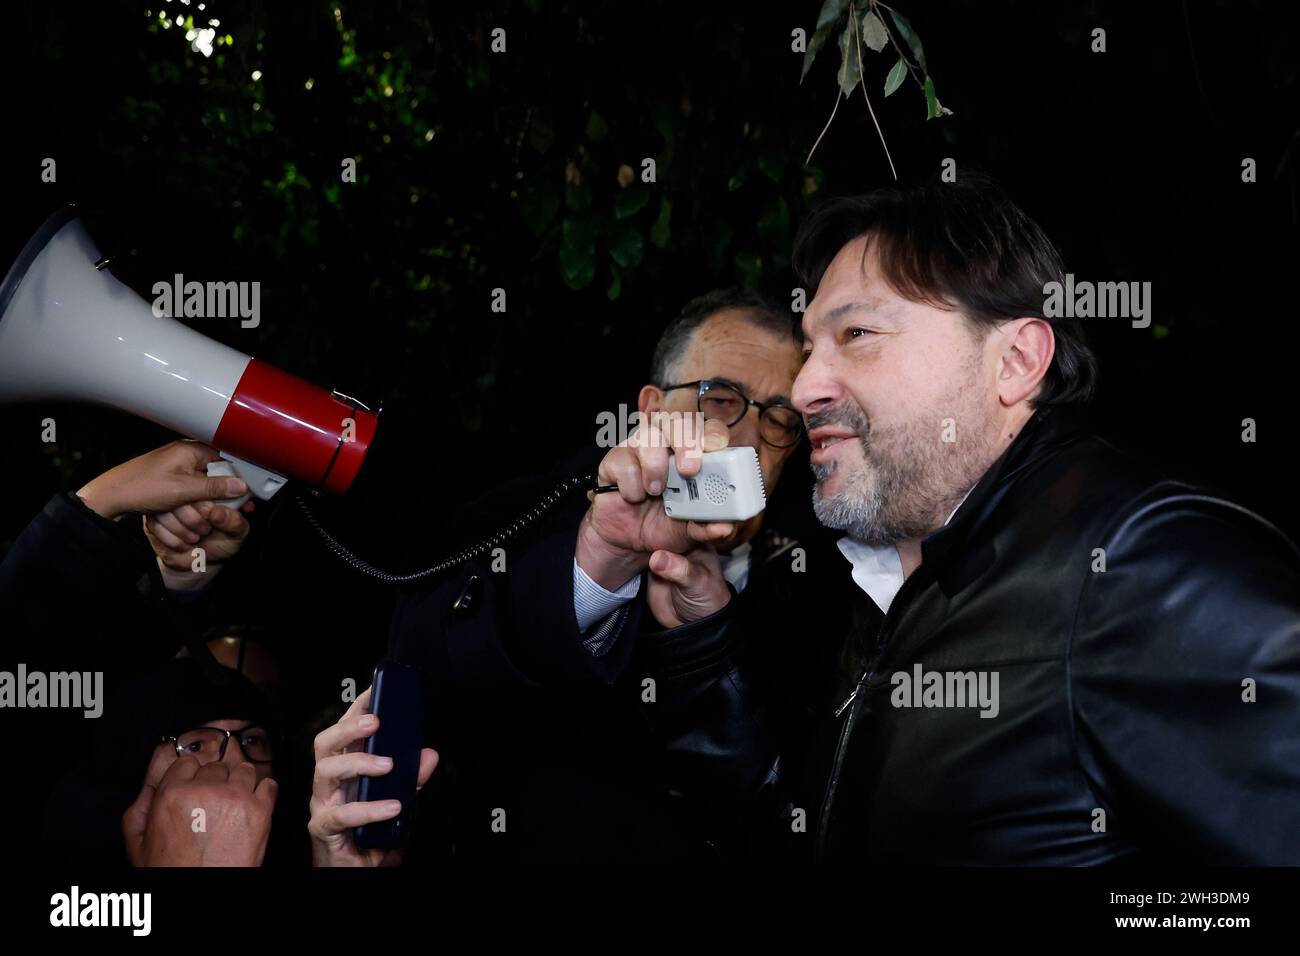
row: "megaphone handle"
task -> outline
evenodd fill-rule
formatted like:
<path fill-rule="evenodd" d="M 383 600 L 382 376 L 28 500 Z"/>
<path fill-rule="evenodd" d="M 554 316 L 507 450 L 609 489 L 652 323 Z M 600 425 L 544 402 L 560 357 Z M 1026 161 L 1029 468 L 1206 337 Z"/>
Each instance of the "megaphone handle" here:
<path fill-rule="evenodd" d="M 237 498 L 218 500 L 216 503 L 236 510 L 254 496 L 263 500 L 269 500 L 287 481 L 286 477 L 220 451 L 222 458 L 208 463 L 206 467 L 208 476 L 238 477 L 244 480 L 248 486 L 249 492 Z"/>

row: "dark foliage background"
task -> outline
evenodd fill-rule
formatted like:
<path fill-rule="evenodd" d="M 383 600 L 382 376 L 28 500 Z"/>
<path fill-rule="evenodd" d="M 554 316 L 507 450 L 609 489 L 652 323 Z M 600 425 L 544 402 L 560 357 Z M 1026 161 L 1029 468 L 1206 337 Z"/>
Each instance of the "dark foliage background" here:
<path fill-rule="evenodd" d="M 789 4 L 271 2 L 130 0 L 89 6 L 22 4 L 6 8 L 4 195 L 0 256 L 7 262 L 44 217 L 65 200 L 79 201 L 118 275 L 141 291 L 179 271 L 189 279 L 261 280 L 263 320 L 256 330 L 210 319 L 203 331 L 316 382 L 386 403 L 383 440 L 354 496 L 322 506 L 327 522 L 378 562 L 400 565 L 442 556 L 446 516 L 466 494 L 547 464 L 592 438 L 595 413 L 634 400 L 660 327 L 688 297 L 723 283 L 753 284 L 789 302 L 791 236 L 808 207 L 826 195 L 859 192 L 891 180 L 859 90 L 843 103 L 809 166 L 803 162 L 832 109 L 839 54 L 828 44 L 803 82 L 790 30 L 815 25 L 818 0 Z M 1294 349 L 1299 101 L 1294 4 L 1287 2 L 899 2 L 924 41 L 930 71 L 952 116 L 927 120 L 924 98 L 909 84 L 885 100 L 881 88 L 893 57 L 867 55 L 867 85 L 901 177 L 934 177 L 944 156 L 994 173 L 1055 238 L 1077 277 L 1153 282 L 1154 325 L 1142 331 L 1117 321 L 1091 323 L 1104 374 L 1096 416 L 1105 428 L 1218 483 L 1296 534 Z M 320 694 L 329 696 L 341 674 L 365 672 L 383 644 L 382 593 L 335 567 L 292 517 L 263 530 L 266 587 L 252 610 L 298 646 L 315 645 Z M 52 404 L 0 410 L 5 443 L 0 541 L 12 539 L 48 496 L 171 437 L 114 411 Z M 205 57 L 160 16 L 215 20 L 213 55 Z M 43 446 L 38 422 L 52 414 L 60 441 Z M 1107 30 L 1107 53 L 1089 52 L 1092 28 Z M 1258 160 L 1258 183 L 1241 182 L 1242 158 Z M 492 28 L 507 30 L 507 53 L 489 51 Z M 357 183 L 339 181 L 343 158 L 357 159 Z M 44 157 L 57 159 L 57 183 L 39 181 Z M 1258 443 L 1239 440 L 1245 417 L 1258 421 Z M 657 183 L 639 181 L 645 157 L 657 160 Z M 489 310 L 495 287 L 509 296 L 504 315 Z"/>

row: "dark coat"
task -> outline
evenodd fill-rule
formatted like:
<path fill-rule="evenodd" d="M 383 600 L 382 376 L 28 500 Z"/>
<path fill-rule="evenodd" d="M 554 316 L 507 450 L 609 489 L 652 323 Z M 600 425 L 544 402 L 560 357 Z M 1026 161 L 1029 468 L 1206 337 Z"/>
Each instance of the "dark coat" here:
<path fill-rule="evenodd" d="M 666 756 L 657 729 L 646 719 L 648 674 L 630 666 L 635 643 L 624 636 L 643 631 L 650 641 L 660 629 L 637 601 L 620 620 L 621 634 L 605 653 L 585 647 L 574 613 L 572 568 L 578 524 L 589 503 L 581 490 L 567 493 L 530 530 L 504 544 L 505 569 L 494 571 L 491 554 L 468 563 L 434 587 L 407 595 L 395 616 L 390 654 L 427 673 L 430 720 L 426 741 L 443 756 L 418 826 L 454 843 L 457 858 L 474 861 L 661 864 L 720 860 L 717 838 L 682 802 L 664 765 Z M 829 539 L 805 543 L 766 529 L 754 540 L 749 583 L 735 603 L 761 619 L 774 607 L 793 607 L 822 558 Z M 813 662 L 832 659 L 833 650 L 814 648 L 823 633 L 838 636 L 837 629 L 791 636 L 778 629 L 773 647 L 755 646 L 755 673 L 779 676 L 785 688 L 781 728 L 807 725 L 815 709 L 809 697 L 828 672 Z M 570 456 L 541 477 L 513 482 L 469 509 L 479 535 L 504 526 L 567 476 L 593 474 L 603 452 L 593 449 Z M 497 810 L 505 811 L 505 831 L 491 827 Z"/>
<path fill-rule="evenodd" d="M 820 862 L 881 861 L 931 864 L 1046 865 L 1179 862 L 1300 865 L 1300 615 L 1300 551 L 1271 523 L 1220 496 L 1170 477 L 1157 467 L 1090 434 L 1076 410 L 1040 409 L 946 525 L 923 541 L 923 560 L 883 616 L 855 598 L 860 615 L 848 633 L 844 658 L 854 663 L 854 678 L 841 686 L 807 750 L 807 771 L 799 781 L 779 767 L 780 745 L 737 718 L 717 726 L 696 758 L 714 769 L 708 776 L 682 763 L 681 789 L 706 804 L 721 792 L 754 833 L 775 834 Z M 695 626 L 689 643 L 669 664 L 680 669 L 690 660 L 717 661 L 674 688 L 680 725 L 689 728 L 673 745 L 691 750 L 710 725 L 692 714 L 762 714 L 767 705 L 754 679 L 720 648 L 743 641 L 743 624 L 725 611 Z M 995 717 L 969 706 L 903 706 L 899 674 L 912 674 L 998 674 L 1000 703 Z M 807 832 L 792 832 L 802 816 Z"/>
<path fill-rule="evenodd" d="M 849 582 L 849 565 L 834 553 L 813 561 L 786 596 L 733 604 L 703 621 L 667 632 L 656 630 L 639 598 L 613 645 L 596 657 L 583 646 L 572 618 L 571 565 L 581 500 L 511 560 L 508 575 L 469 566 L 441 589 L 409 600 L 394 624 L 394 650 L 478 684 L 480 708 L 501 715 L 499 740 L 514 740 L 543 771 L 558 740 L 510 718 L 521 682 L 571 702 L 572 727 L 606 735 L 599 744 L 673 798 L 685 824 L 730 858 L 791 852 L 825 862 L 868 860 L 947 864 L 1090 864 L 1130 860 L 1300 865 L 1300 636 L 1300 552 L 1274 525 L 1220 496 L 1184 482 L 1090 434 L 1080 413 L 1066 408 L 1039 409 L 946 525 L 923 541 L 923 560 L 884 615 Z M 972 706 L 899 707 L 897 674 L 912 673 L 998 675 L 998 715 L 985 718 Z M 641 718 L 594 727 L 589 694 Z M 813 678 L 783 682 L 780 660 L 799 663 Z M 635 693 L 645 678 L 655 679 L 656 700 L 647 704 Z M 806 734 L 806 706 L 816 701 L 821 726 Z M 466 587 L 475 599 L 452 608 Z"/>

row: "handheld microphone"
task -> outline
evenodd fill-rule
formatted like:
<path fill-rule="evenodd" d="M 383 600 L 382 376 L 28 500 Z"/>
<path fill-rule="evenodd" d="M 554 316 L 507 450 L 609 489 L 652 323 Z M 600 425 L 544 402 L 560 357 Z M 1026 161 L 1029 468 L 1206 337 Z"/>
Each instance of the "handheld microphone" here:
<path fill-rule="evenodd" d="M 753 517 L 766 508 L 766 494 L 757 452 L 753 447 L 736 446 L 702 454 L 701 468 L 695 476 L 683 478 L 677 470 L 675 456 L 670 456 L 667 477 L 662 497 L 666 515 L 678 520 L 715 521 L 742 521 Z M 593 490 L 598 494 L 617 490 L 617 485 L 599 485 Z"/>

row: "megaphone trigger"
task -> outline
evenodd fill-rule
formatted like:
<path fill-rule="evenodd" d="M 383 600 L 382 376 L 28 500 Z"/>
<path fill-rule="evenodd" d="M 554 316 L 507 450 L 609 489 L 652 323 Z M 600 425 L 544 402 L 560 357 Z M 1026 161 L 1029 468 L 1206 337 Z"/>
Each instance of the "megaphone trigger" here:
<path fill-rule="evenodd" d="M 237 498 L 219 500 L 215 503 L 236 510 L 253 497 L 263 500 L 268 500 L 288 482 L 286 477 L 221 451 L 221 460 L 209 462 L 206 468 L 209 477 L 238 477 L 247 484 L 249 491 Z"/>

